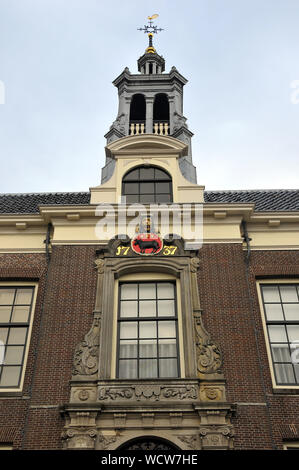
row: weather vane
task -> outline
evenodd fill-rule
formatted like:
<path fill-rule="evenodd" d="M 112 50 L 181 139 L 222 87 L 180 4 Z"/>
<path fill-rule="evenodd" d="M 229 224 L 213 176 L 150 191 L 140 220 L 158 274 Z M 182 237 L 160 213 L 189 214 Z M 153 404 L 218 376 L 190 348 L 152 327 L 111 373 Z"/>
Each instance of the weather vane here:
<path fill-rule="evenodd" d="M 144 33 L 147 33 L 149 38 L 149 46 L 146 50 L 146 52 L 153 53 L 155 53 L 156 52 L 153 46 L 152 40 L 154 32 L 155 33 L 157 33 L 164 30 L 161 28 L 159 28 L 155 25 L 153 25 L 153 20 L 157 18 L 159 15 L 157 14 L 155 14 L 151 16 L 148 16 L 149 24 L 144 26 L 143 28 L 136 28 L 140 31 L 144 31 Z"/>

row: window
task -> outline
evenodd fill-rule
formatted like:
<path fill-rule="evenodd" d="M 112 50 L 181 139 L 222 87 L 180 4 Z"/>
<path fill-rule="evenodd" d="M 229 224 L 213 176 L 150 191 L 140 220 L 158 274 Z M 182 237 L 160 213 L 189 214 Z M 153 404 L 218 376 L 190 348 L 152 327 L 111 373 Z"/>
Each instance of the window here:
<path fill-rule="evenodd" d="M 33 303 L 34 291 L 34 286 L 0 286 L 0 390 L 5 388 L 19 388 L 21 381 L 27 342 Z"/>
<path fill-rule="evenodd" d="M 175 283 L 163 281 L 159 282 L 126 282 L 120 283 L 119 290 L 118 327 L 118 368 L 117 372 L 118 378 L 125 379 L 150 378 L 173 378 L 179 376 L 179 360 L 177 335 L 177 317 Z"/>
<path fill-rule="evenodd" d="M 299 283 L 292 283 L 264 284 L 260 284 L 265 317 L 266 325 L 271 353 L 272 362 L 277 385 L 299 385 L 299 288 Z"/>
<path fill-rule="evenodd" d="M 124 176 L 122 186 L 122 193 L 126 198 L 126 203 L 136 203 L 136 202 L 145 204 L 148 203 L 168 203 L 172 202 L 172 181 L 170 175 L 165 171 L 159 168 L 153 167 L 145 167 L 141 166 L 130 171 Z"/>

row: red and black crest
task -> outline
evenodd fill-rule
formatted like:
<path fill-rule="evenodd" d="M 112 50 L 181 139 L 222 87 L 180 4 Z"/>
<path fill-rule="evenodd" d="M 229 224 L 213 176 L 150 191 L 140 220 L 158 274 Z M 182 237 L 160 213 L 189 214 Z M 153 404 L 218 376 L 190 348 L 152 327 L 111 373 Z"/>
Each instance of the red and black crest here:
<path fill-rule="evenodd" d="M 132 239 L 131 246 L 133 251 L 138 254 L 147 255 L 151 255 L 158 254 L 162 250 L 163 246 L 163 241 L 157 234 L 153 233 L 140 233 Z"/>

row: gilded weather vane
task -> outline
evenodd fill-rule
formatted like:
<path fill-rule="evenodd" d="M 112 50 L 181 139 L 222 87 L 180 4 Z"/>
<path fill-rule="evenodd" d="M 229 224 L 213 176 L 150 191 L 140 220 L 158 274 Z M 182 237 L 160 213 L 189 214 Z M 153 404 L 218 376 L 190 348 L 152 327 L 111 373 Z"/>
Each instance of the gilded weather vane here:
<path fill-rule="evenodd" d="M 153 25 L 153 20 L 157 18 L 160 15 L 156 14 L 155 14 L 151 16 L 148 16 L 149 24 L 144 26 L 143 28 L 136 28 L 140 31 L 144 31 L 144 33 L 147 33 L 149 38 L 149 46 L 146 50 L 146 52 L 150 53 L 154 53 L 156 52 L 153 46 L 152 39 L 154 34 L 164 30 L 161 28 L 159 28 L 155 25 Z"/>

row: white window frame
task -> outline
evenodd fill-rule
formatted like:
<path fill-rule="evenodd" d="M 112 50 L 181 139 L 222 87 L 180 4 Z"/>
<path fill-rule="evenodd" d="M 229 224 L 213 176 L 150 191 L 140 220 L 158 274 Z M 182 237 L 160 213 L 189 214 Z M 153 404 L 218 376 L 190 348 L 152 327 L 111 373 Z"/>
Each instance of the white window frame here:
<path fill-rule="evenodd" d="M 268 279 L 262 280 L 264 279 L 257 280 L 257 290 L 263 327 L 268 359 L 273 389 L 292 389 L 299 390 L 299 385 L 287 385 L 277 384 L 272 360 L 271 348 L 270 343 L 270 339 L 268 333 L 266 317 L 262 295 L 261 285 L 270 284 L 276 285 L 289 284 L 294 284 L 299 285 L 299 279 L 284 279 L 274 278 L 272 279 Z"/>
<path fill-rule="evenodd" d="M 37 294 L 38 290 L 38 282 L 28 282 L 24 281 L 24 282 L 17 281 L 17 282 L 13 281 L 5 282 L 0 281 L 0 287 L 15 287 L 19 288 L 26 287 L 33 287 L 34 289 L 32 303 L 32 307 L 29 324 L 27 338 L 26 342 L 23 362 L 19 387 L 6 387 L 0 388 L 0 397 L 7 394 L 11 393 L 15 393 L 22 392 L 24 384 L 25 372 L 26 372 L 29 350 L 29 346 L 30 348 L 32 330 L 35 312 Z"/>
<path fill-rule="evenodd" d="M 163 281 L 170 281 L 175 283 L 176 287 L 177 312 L 178 332 L 178 339 L 177 337 L 179 354 L 178 358 L 180 367 L 180 373 L 178 378 L 185 378 L 184 350 L 183 345 L 182 323 L 181 304 L 180 280 L 171 275 L 151 272 L 152 273 L 138 273 L 123 275 L 119 279 L 115 280 L 114 299 L 113 331 L 112 351 L 111 372 L 111 378 L 118 380 L 117 375 L 117 364 L 118 356 L 117 358 L 118 336 L 118 306 L 119 284 L 127 281 L 132 282 L 152 281 L 156 282 Z M 161 379 L 154 378 L 150 380 L 159 380 Z M 142 378 L 137 380 L 143 380 Z"/>

